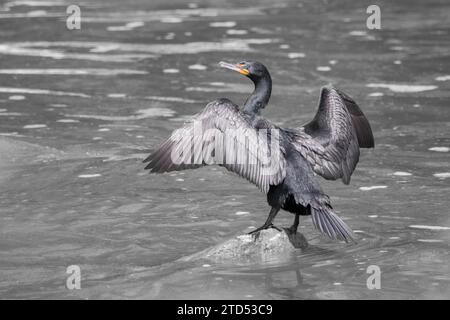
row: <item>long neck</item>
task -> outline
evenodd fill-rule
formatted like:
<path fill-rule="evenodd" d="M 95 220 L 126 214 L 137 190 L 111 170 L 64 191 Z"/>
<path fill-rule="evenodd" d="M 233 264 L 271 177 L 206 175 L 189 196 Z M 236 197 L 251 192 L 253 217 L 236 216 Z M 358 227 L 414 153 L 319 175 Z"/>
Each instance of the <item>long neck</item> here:
<path fill-rule="evenodd" d="M 271 96 L 272 82 L 270 75 L 267 72 L 263 77 L 256 79 L 257 80 L 252 79 L 255 85 L 255 88 L 253 92 L 249 97 L 245 103 L 243 109 L 244 112 L 249 114 L 253 116 L 259 114 L 260 110 L 264 108 L 267 104 Z"/>

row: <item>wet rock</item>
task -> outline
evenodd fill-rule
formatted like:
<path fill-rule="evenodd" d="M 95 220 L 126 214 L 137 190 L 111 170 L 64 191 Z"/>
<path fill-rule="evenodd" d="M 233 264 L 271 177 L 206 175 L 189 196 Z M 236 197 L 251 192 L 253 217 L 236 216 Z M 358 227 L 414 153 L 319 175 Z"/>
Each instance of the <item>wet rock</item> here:
<path fill-rule="evenodd" d="M 253 235 L 241 235 L 227 241 L 212 248 L 207 250 L 204 254 L 205 258 L 220 260 L 262 260 L 262 261 L 276 259 L 285 258 L 298 249 L 305 249 L 308 245 L 306 238 L 301 233 L 291 234 L 286 230 L 281 231 L 271 228 L 259 232 Z"/>

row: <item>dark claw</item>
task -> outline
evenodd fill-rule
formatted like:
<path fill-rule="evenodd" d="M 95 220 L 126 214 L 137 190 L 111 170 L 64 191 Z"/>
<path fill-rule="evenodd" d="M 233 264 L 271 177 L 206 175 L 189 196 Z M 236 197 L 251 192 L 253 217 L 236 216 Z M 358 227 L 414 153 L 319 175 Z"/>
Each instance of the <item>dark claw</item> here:
<path fill-rule="evenodd" d="M 284 231 L 280 228 L 279 228 L 272 224 L 270 227 L 275 229 L 281 232 Z"/>
<path fill-rule="evenodd" d="M 272 224 L 268 224 L 270 225 L 264 225 L 248 233 L 249 235 L 254 234 L 258 232 L 269 228 L 273 228 L 281 232 L 283 230 L 279 228 Z"/>

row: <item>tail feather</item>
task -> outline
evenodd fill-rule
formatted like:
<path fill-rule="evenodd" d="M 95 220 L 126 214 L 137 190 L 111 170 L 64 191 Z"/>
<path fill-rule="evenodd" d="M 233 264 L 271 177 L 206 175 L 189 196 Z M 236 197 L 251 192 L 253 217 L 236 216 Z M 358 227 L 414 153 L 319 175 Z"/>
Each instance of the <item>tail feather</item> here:
<path fill-rule="evenodd" d="M 346 223 L 334 213 L 331 207 L 325 205 L 319 208 L 311 208 L 311 214 L 314 226 L 325 235 L 334 240 L 341 240 L 347 242 L 356 242 L 354 238 L 353 232 L 350 227 L 348 227 Z"/>

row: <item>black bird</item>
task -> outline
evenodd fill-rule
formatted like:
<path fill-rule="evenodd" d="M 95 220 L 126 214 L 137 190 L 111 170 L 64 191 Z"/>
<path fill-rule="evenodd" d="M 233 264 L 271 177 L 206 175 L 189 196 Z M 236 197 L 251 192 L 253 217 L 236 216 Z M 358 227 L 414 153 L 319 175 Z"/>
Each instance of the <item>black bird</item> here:
<path fill-rule="evenodd" d="M 170 138 L 143 162 L 150 162 L 145 168 L 157 173 L 196 168 L 211 164 L 217 164 L 245 178 L 256 185 L 267 194 L 267 201 L 271 208 L 267 221 L 251 233 L 275 226 L 271 223 L 279 211 L 283 209 L 295 215 L 294 224 L 287 230 L 293 233 L 297 231 L 300 215 L 311 215 L 314 226 L 332 239 L 354 241 L 352 230 L 333 211 L 329 198 L 322 190 L 315 176 L 317 174 L 328 180 L 342 179 L 345 184 L 349 184 L 351 176 L 359 159 L 360 148 L 374 148 L 374 139 L 369 122 L 353 99 L 334 87 L 326 86 L 321 89 L 318 110 L 313 120 L 300 128 L 290 129 L 278 127 L 260 115 L 261 110 L 265 108 L 271 96 L 272 82 L 270 74 L 264 65 L 255 61 L 246 61 L 236 64 L 221 62 L 219 66 L 236 71 L 252 80 L 256 87 L 241 109 L 230 100 L 222 98 L 209 103 L 201 113 L 194 117 L 194 121 L 173 132 Z M 203 150 L 213 135 L 218 133 L 225 134 L 226 142 L 222 142 L 223 154 L 218 156 L 218 150 L 208 153 Z M 202 125 L 202 133 L 195 133 L 195 123 Z M 270 153 L 270 170 L 263 157 Z M 239 130 L 238 134 L 230 135 L 231 130 Z"/>

